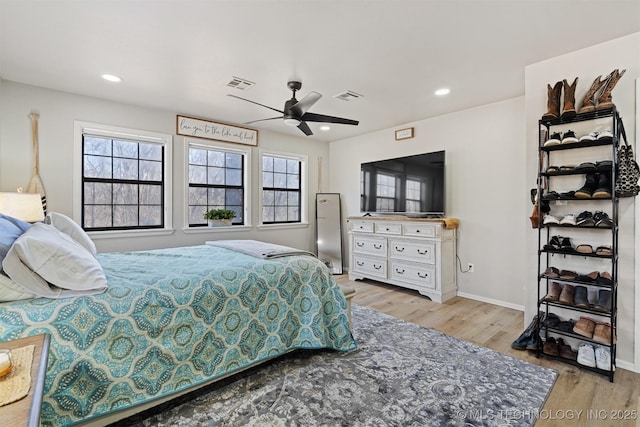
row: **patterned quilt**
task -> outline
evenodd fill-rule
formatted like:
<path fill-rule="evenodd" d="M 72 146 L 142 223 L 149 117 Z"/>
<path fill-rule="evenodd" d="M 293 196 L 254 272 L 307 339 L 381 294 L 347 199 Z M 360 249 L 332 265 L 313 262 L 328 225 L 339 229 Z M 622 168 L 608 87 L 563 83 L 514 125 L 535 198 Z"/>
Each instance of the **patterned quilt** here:
<path fill-rule="evenodd" d="M 344 351 L 356 348 L 348 323 L 345 298 L 323 262 L 309 256 L 295 256 L 266 260 L 208 245 L 147 251 L 99 254 L 98 259 L 104 269 L 110 287 L 104 294 L 55 300 L 42 298 L 0 304 L 0 341 L 48 332 L 52 336 L 41 418 L 42 425 L 60 426 L 69 425 L 140 404 L 150 400 L 169 395 L 296 349 L 326 348 Z"/>

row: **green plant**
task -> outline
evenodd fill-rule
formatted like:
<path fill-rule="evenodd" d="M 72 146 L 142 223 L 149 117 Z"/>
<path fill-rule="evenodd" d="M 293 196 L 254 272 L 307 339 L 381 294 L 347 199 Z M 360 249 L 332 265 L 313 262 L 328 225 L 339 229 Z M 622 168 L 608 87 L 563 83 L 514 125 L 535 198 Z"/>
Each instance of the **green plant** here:
<path fill-rule="evenodd" d="M 204 213 L 204 218 L 208 220 L 216 220 L 231 219 L 236 216 L 234 211 L 227 209 L 210 209 Z"/>

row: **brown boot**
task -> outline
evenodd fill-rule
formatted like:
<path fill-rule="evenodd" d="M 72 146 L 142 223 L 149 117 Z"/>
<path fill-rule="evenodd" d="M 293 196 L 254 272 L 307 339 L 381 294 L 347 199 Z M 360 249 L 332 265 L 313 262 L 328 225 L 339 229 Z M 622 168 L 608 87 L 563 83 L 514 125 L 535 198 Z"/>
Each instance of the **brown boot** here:
<path fill-rule="evenodd" d="M 601 79 L 601 74 L 593 82 L 591 87 L 586 94 L 583 100 L 581 108 L 579 109 L 579 113 L 583 113 L 595 111 L 595 102 L 594 98 L 596 94 L 604 85 L 607 81 L 608 78 L 604 80 Z"/>
<path fill-rule="evenodd" d="M 611 94 L 613 89 L 617 83 L 626 71 L 626 69 L 621 72 L 620 73 L 617 69 L 612 72 L 611 77 L 607 81 L 602 93 L 598 99 L 597 106 L 596 108 L 599 110 L 613 107 L 612 96 Z"/>
<path fill-rule="evenodd" d="M 563 81 L 563 85 L 564 99 L 563 109 L 561 117 L 566 118 L 574 117 L 576 115 L 575 102 L 575 92 L 577 84 L 578 77 L 576 77 L 570 86 L 565 78 Z"/>
<path fill-rule="evenodd" d="M 557 82 L 552 88 L 548 83 L 547 87 L 548 95 L 548 109 L 546 113 L 542 117 L 542 119 L 547 119 L 558 118 L 560 114 L 560 101 L 562 86 L 562 82 Z"/>

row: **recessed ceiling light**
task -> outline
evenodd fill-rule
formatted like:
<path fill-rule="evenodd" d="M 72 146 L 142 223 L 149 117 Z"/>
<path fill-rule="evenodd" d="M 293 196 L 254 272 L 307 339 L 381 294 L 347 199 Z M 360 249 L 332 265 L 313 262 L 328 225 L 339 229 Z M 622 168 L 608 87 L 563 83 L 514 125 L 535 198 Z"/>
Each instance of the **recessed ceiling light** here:
<path fill-rule="evenodd" d="M 105 81 L 106 80 L 110 82 L 121 82 L 122 80 L 121 78 L 115 75 L 109 74 L 102 74 L 101 78 L 102 77 Z"/>
<path fill-rule="evenodd" d="M 319 129 L 322 131 L 329 131 L 331 129 L 330 126 L 324 125 L 322 127 L 321 125 Z"/>
<path fill-rule="evenodd" d="M 442 96 L 446 95 L 450 93 L 450 89 L 448 88 L 442 88 L 435 91 L 434 94 L 438 96 Z"/>

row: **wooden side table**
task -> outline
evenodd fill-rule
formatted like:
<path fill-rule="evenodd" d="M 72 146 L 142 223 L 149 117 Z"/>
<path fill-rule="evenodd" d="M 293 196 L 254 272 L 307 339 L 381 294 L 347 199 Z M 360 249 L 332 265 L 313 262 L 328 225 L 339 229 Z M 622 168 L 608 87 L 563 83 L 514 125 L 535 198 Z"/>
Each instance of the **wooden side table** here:
<path fill-rule="evenodd" d="M 0 348 L 8 348 L 12 350 L 29 345 L 35 345 L 31 370 L 31 385 L 27 396 L 22 399 L 7 405 L 0 407 L 0 424 L 10 426 L 23 426 L 36 427 L 40 425 L 40 416 L 43 392 L 46 374 L 50 339 L 50 335 L 46 334 L 37 335 L 0 343 Z"/>

